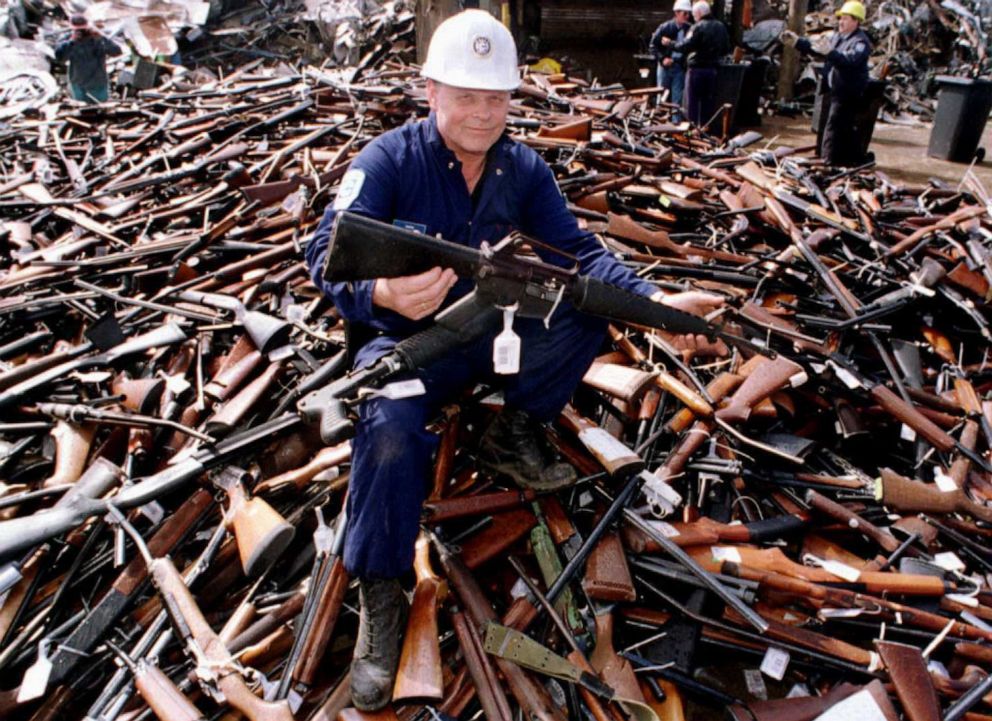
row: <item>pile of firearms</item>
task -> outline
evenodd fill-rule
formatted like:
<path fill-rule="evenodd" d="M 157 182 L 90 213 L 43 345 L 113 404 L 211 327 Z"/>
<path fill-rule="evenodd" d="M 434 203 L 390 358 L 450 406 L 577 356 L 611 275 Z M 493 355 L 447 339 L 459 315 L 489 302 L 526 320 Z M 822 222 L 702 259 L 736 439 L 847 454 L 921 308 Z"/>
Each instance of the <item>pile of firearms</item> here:
<path fill-rule="evenodd" d="M 558 494 L 526 494 L 476 468 L 477 437 L 499 404 L 488 388 L 474 389 L 430 423 L 439 440 L 394 704 L 381 718 L 539 719 L 716 718 L 726 710 L 736 719 L 987 719 L 992 661 L 991 521 L 992 378 L 988 369 L 989 199 L 974 180 L 963 189 L 901 186 L 877 172 L 836 172 L 784 150 L 742 151 L 746 138 L 723 143 L 674 124 L 652 93 L 595 88 L 564 77 L 530 75 L 513 105 L 510 132 L 545 155 L 576 214 L 619 258 L 662 289 L 700 288 L 724 295 L 726 308 L 708 321 L 713 335 L 742 340 L 705 356 L 675 352 L 670 333 L 618 324 L 564 414 L 547 429 L 547 443 L 579 469 L 580 483 Z M 308 412 L 313 391 L 341 386 L 347 363 L 341 320 L 309 280 L 300 252 L 354 153 L 379 133 L 427 112 L 415 70 L 388 51 L 347 77 L 314 70 L 279 76 L 248 65 L 213 85 L 186 92 L 145 93 L 141 104 L 66 109 L 16 120 L 1 136 L 4 267 L 0 276 L 0 716 L 14 718 L 188 721 L 242 714 L 255 721 L 349 718 L 347 669 L 355 633 L 357 595 L 340 562 L 349 452 L 347 441 L 325 446 Z"/>

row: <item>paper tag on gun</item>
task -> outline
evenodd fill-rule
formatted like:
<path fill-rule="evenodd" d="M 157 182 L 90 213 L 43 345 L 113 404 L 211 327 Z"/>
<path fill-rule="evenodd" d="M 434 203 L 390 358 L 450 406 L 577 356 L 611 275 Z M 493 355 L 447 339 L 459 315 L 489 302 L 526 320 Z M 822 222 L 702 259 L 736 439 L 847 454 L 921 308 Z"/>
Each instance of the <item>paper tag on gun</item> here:
<path fill-rule="evenodd" d="M 419 379 L 411 379 L 387 384 L 370 394 L 377 397 L 382 397 L 391 400 L 395 400 L 422 395 L 427 392 L 423 382 Z"/>
<path fill-rule="evenodd" d="M 790 662 L 790 654 L 786 651 L 769 645 L 761 664 L 760 671 L 771 678 L 781 681 L 783 678 Z"/>
<path fill-rule="evenodd" d="M 513 318 L 517 307 L 515 303 L 511 308 L 503 308 L 504 322 L 504 330 L 494 339 L 493 348 L 494 373 L 508 375 L 519 373 L 519 369 L 521 350 L 521 338 L 512 330 Z"/>

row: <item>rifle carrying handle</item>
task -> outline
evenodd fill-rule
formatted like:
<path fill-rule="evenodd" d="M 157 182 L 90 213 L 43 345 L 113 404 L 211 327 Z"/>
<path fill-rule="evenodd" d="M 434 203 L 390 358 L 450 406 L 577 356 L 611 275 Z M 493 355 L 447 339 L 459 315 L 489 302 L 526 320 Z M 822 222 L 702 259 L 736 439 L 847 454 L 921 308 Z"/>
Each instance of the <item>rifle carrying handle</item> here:
<path fill-rule="evenodd" d="M 346 404 L 341 399 L 331 398 L 321 412 L 319 430 L 321 439 L 325 444 L 333 445 L 349 439 L 354 436 L 354 423 L 348 418 Z"/>

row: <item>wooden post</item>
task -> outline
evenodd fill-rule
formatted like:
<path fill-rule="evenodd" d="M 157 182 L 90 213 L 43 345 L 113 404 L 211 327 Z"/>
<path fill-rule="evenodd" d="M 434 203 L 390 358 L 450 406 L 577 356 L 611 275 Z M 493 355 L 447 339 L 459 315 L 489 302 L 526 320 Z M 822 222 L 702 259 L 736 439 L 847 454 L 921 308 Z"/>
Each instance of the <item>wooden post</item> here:
<path fill-rule="evenodd" d="M 430 40 L 437 26 L 447 18 L 459 12 L 460 8 L 458 0 L 418 0 L 416 7 L 416 26 L 417 62 L 421 64 L 425 61 Z"/>
<path fill-rule="evenodd" d="M 794 48 L 786 46 L 783 50 L 782 62 L 780 67 L 777 96 L 779 100 L 792 100 L 794 85 L 799 72 L 799 52 Z M 787 25 L 790 30 L 801 36 L 805 34 L 805 17 L 807 10 L 807 0 L 790 0 Z"/>

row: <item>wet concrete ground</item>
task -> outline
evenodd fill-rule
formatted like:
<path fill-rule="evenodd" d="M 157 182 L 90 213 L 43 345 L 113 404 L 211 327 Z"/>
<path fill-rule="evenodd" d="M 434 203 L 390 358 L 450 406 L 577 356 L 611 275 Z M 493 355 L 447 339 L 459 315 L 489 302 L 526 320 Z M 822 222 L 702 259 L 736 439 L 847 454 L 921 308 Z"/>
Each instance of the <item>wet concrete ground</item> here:
<path fill-rule="evenodd" d="M 953 163 L 928 157 L 926 153 L 931 130 L 930 123 L 919 127 L 909 127 L 877 122 L 870 148 L 876 154 L 876 166 L 895 180 L 913 184 L 925 184 L 930 177 L 937 177 L 950 183 L 959 184 L 968 164 Z M 815 143 L 815 136 L 810 130 L 810 121 L 808 117 L 777 117 L 764 118 L 762 126 L 755 128 L 769 140 L 778 137 L 771 146 L 784 145 L 796 147 Z M 986 149 L 988 157 L 981 163 L 975 165 L 975 171 L 987 190 L 992 192 L 992 124 L 987 122 L 981 146 Z"/>

